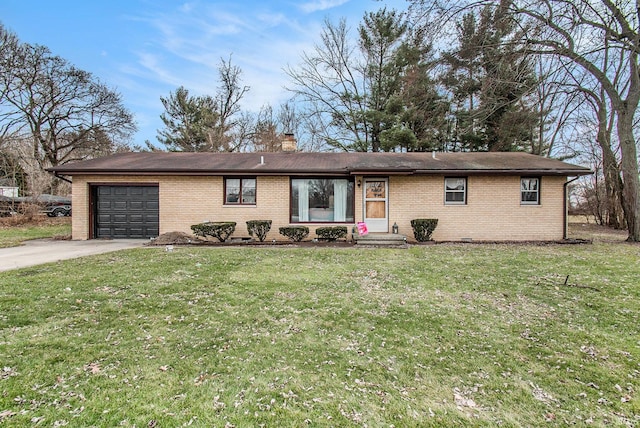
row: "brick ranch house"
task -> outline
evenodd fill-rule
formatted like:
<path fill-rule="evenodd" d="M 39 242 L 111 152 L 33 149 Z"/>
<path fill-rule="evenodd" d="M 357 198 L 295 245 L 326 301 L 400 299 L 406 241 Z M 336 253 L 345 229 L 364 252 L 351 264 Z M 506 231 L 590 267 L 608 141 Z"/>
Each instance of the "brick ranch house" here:
<path fill-rule="evenodd" d="M 437 218 L 439 222 L 433 237 L 437 241 L 477 241 L 560 240 L 566 237 L 567 179 L 592 173 L 589 169 L 556 160 L 520 153 L 317 153 L 295 152 L 261 153 L 124 153 L 50 168 L 57 176 L 72 177 L 72 235 L 75 240 L 102 238 L 149 238 L 173 231 L 192 232 L 189 226 L 206 221 L 236 221 L 234 237 L 248 236 L 245 225 L 246 220 L 273 220 L 267 240 L 287 240 L 277 232 L 280 226 L 307 225 L 312 239 L 317 226 L 346 225 L 350 233 L 355 222 L 365 221 L 370 233 L 390 233 L 395 223 L 410 242 L 413 238 L 410 220 L 418 218 Z"/>

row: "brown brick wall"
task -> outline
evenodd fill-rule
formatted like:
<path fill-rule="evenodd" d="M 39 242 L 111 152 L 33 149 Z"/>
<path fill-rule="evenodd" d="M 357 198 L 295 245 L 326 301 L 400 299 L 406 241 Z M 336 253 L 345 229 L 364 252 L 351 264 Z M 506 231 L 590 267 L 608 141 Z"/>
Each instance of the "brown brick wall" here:
<path fill-rule="evenodd" d="M 467 205 L 444 205 L 444 176 L 390 176 L 389 181 L 389 225 L 398 224 L 401 233 L 413 241 L 410 220 L 416 218 L 438 218 L 439 222 L 433 239 L 456 241 L 469 238 L 473 240 L 555 240 L 563 237 L 563 189 L 564 177 L 543 177 L 541 187 L 541 205 L 520 205 L 520 177 L 468 177 Z M 289 177 L 257 177 L 257 202 L 255 206 L 224 206 L 223 177 L 171 176 L 77 176 L 73 176 L 73 212 L 72 227 L 73 239 L 89 239 L 89 184 L 134 183 L 158 184 L 160 193 L 160 234 L 177 230 L 191 234 L 190 225 L 206 221 L 237 221 L 235 236 L 248 236 L 245 221 L 250 220 L 271 219 L 273 223 L 267 239 L 286 240 L 278 232 L 279 227 L 289 225 Z M 362 187 L 356 186 L 355 221 L 363 219 Z M 315 228 L 322 225 L 310 225 L 310 238 L 315 237 Z"/>

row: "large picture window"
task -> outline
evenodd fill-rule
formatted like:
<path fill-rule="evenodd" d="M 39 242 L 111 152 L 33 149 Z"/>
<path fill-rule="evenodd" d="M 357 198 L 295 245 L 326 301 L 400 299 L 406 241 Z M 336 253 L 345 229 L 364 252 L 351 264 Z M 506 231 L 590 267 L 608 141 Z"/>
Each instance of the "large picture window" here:
<path fill-rule="evenodd" d="M 521 204 L 528 205 L 538 205 L 540 202 L 540 178 L 534 177 L 522 177 L 521 180 Z"/>
<path fill-rule="evenodd" d="M 445 180 L 445 204 L 455 204 L 462 205 L 466 204 L 466 199 L 467 179 L 464 177 L 446 177 Z"/>
<path fill-rule="evenodd" d="M 225 205 L 256 205 L 256 178 L 225 178 Z"/>
<path fill-rule="evenodd" d="M 291 179 L 291 223 L 304 222 L 341 222 L 354 223 L 354 181 L 346 179 L 320 178 Z"/>

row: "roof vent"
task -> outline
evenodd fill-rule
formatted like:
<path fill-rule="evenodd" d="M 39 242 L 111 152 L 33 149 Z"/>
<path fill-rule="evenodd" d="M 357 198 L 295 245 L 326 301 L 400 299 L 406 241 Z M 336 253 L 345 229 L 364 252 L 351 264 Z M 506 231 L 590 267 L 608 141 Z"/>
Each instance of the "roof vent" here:
<path fill-rule="evenodd" d="M 260 165 L 264 165 L 265 164 L 264 157 L 265 156 L 260 156 Z"/>
<path fill-rule="evenodd" d="M 282 148 L 282 151 L 287 152 L 293 152 L 297 151 L 297 142 L 295 138 L 293 133 L 285 133 L 281 144 Z"/>

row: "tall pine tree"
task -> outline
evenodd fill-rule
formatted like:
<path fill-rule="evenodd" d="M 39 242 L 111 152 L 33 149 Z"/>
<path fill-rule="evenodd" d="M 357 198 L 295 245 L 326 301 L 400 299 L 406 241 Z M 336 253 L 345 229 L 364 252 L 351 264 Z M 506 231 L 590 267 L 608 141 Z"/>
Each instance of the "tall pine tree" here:
<path fill-rule="evenodd" d="M 189 95 L 188 90 L 183 87 L 179 87 L 166 98 L 161 97 L 161 101 L 166 111 L 160 116 L 166 128 L 158 131 L 157 139 L 172 151 L 185 151 L 190 152 L 217 151 L 217 147 L 213 147 L 211 143 L 211 131 L 216 125 L 218 121 L 218 115 L 215 110 L 215 102 L 213 98 L 208 96 L 197 97 Z"/>
<path fill-rule="evenodd" d="M 512 17 L 499 8 L 488 5 L 481 12 L 479 17 L 473 12 L 465 14 L 458 26 L 458 48 L 443 55 L 443 61 L 447 69 L 442 80 L 451 93 L 455 107 L 456 131 L 450 149 L 477 151 L 515 151 L 524 150 L 532 146 L 531 139 L 535 137 L 534 129 L 538 119 L 529 99 L 536 87 L 536 79 L 530 59 L 521 52 L 521 46 L 508 41 L 518 39 L 518 32 L 523 30 L 516 25 Z"/>

